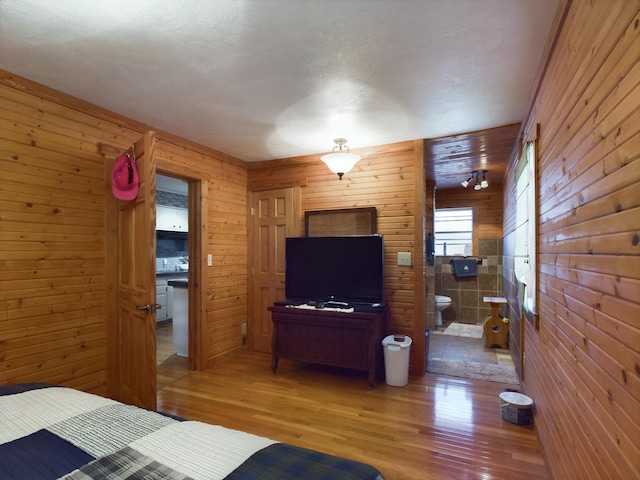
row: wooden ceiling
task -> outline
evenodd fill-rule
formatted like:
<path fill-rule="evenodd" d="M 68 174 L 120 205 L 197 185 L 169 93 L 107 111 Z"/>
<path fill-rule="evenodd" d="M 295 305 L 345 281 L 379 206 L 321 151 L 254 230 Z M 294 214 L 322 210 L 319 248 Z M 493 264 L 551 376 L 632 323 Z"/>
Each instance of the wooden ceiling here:
<path fill-rule="evenodd" d="M 434 179 L 438 189 L 463 188 L 460 182 L 469 178 L 471 171 L 486 170 L 486 176 L 490 185 L 501 185 L 508 164 L 515 147 L 520 127 L 520 123 L 452 136 L 425 140 L 425 165 L 427 178 Z"/>

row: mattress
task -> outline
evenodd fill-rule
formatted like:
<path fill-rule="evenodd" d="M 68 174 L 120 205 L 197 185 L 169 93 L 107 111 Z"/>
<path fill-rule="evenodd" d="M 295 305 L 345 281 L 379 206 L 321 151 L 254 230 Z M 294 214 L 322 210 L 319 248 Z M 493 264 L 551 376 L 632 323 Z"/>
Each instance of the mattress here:
<path fill-rule="evenodd" d="M 221 426 L 186 420 L 125 404 L 109 399 L 68 388 L 43 384 L 21 384 L 0 387 L 0 478 L 7 479 L 111 479 L 115 480 L 154 479 L 229 479 L 233 480 L 306 479 L 383 480 L 381 473 L 371 465 L 282 443 L 263 437 Z"/>

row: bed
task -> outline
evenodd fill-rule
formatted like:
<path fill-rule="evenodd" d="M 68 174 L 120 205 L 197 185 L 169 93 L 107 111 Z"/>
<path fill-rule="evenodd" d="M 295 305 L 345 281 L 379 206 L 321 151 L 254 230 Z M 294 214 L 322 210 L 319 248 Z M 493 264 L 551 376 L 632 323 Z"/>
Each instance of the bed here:
<path fill-rule="evenodd" d="M 182 419 L 128 405 L 95 395 L 68 388 L 45 384 L 0 385 L 0 478 L 7 479 L 111 479 L 115 480 L 154 479 L 226 479 L 235 480 L 304 479 L 383 480 L 381 473 L 370 465 L 282 443 L 266 438 L 220 426 Z"/>

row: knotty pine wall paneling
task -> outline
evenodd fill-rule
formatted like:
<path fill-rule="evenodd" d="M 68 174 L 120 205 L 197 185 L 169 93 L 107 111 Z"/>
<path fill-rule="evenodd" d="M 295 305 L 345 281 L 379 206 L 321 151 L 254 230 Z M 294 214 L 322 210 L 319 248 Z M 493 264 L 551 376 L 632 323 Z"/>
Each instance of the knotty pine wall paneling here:
<path fill-rule="evenodd" d="M 105 284 L 105 170 L 100 145 L 125 149 L 144 134 L 147 126 L 4 71 L 0 72 L 0 203 L 0 383 L 46 381 L 101 394 L 106 394 L 107 366 Z M 205 290 L 206 316 L 203 320 L 205 360 L 242 346 L 239 324 L 246 321 L 246 165 L 240 161 L 159 131 L 157 148 L 158 168 L 164 172 L 203 180 L 208 189 L 201 202 L 207 202 L 207 249 L 214 255 L 214 267 L 205 270 Z"/>
<path fill-rule="evenodd" d="M 0 169 L 3 180 L 0 185 L 0 262 L 0 297 L 3 309 L 0 325 L 0 383 L 47 381 L 99 393 L 106 393 L 105 280 L 105 186 L 103 159 L 98 144 L 107 141 L 124 146 L 139 138 L 142 126 L 100 114 L 92 115 L 88 106 L 69 97 L 61 96 L 4 72 L 0 78 Z"/>
<path fill-rule="evenodd" d="M 204 251 L 212 255 L 212 267 L 204 267 L 206 287 L 203 293 L 203 300 L 206 313 L 200 326 L 205 338 L 206 352 L 203 361 L 205 367 L 216 357 L 242 347 L 241 324 L 247 321 L 247 230 L 246 207 L 247 171 L 245 163 L 233 158 L 187 142 L 182 139 L 165 134 L 160 134 L 156 153 L 158 170 L 184 178 L 205 180 L 208 188 L 206 192 L 207 202 L 206 233 Z"/>
<path fill-rule="evenodd" d="M 423 178 L 422 141 L 410 141 L 352 151 L 362 157 L 351 172 L 344 175 L 343 180 L 329 170 L 320 159 L 321 154 L 249 164 L 249 190 L 279 188 L 295 184 L 301 186 L 301 208 L 300 231 L 304 233 L 304 212 L 309 211 L 369 207 L 377 207 L 377 232 L 385 237 L 385 294 L 390 312 L 387 324 L 387 333 L 399 333 L 409 335 L 414 340 L 410 360 L 410 373 L 415 374 L 424 374 L 424 331 L 425 327 L 424 298 L 417 299 L 417 295 L 423 296 L 422 291 L 417 292 L 416 285 L 424 285 L 424 279 L 416 279 L 417 275 L 424 275 L 423 261 L 416 258 L 425 254 L 420 234 L 416 236 L 416 227 L 421 233 L 424 228 L 424 211 L 425 193 L 424 180 L 419 181 L 423 185 L 417 193 L 416 175 Z M 397 252 L 412 252 L 413 267 L 397 267 Z"/>
<path fill-rule="evenodd" d="M 640 44 L 640 1 L 619 0 L 603 2 L 561 1 L 557 34 L 535 89 L 535 94 L 523 128 L 524 140 L 540 125 L 538 178 L 539 182 L 539 330 L 524 321 L 524 389 L 536 402 L 535 424 L 555 479 L 605 479 L 640 478 L 640 271 Z M 513 250 L 514 174 L 512 165 L 505 178 L 504 256 Z M 513 278 L 506 277 L 505 284 L 514 286 Z M 507 267 L 504 275 L 513 275 Z"/>

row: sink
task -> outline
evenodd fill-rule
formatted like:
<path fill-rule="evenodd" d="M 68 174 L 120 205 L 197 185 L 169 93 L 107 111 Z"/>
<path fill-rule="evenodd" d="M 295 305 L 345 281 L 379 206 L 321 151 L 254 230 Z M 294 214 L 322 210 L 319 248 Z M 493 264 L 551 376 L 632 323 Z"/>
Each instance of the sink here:
<path fill-rule="evenodd" d="M 188 262 L 187 264 L 178 264 L 177 266 L 178 270 L 183 271 L 188 271 L 189 267 L 189 266 Z"/>

